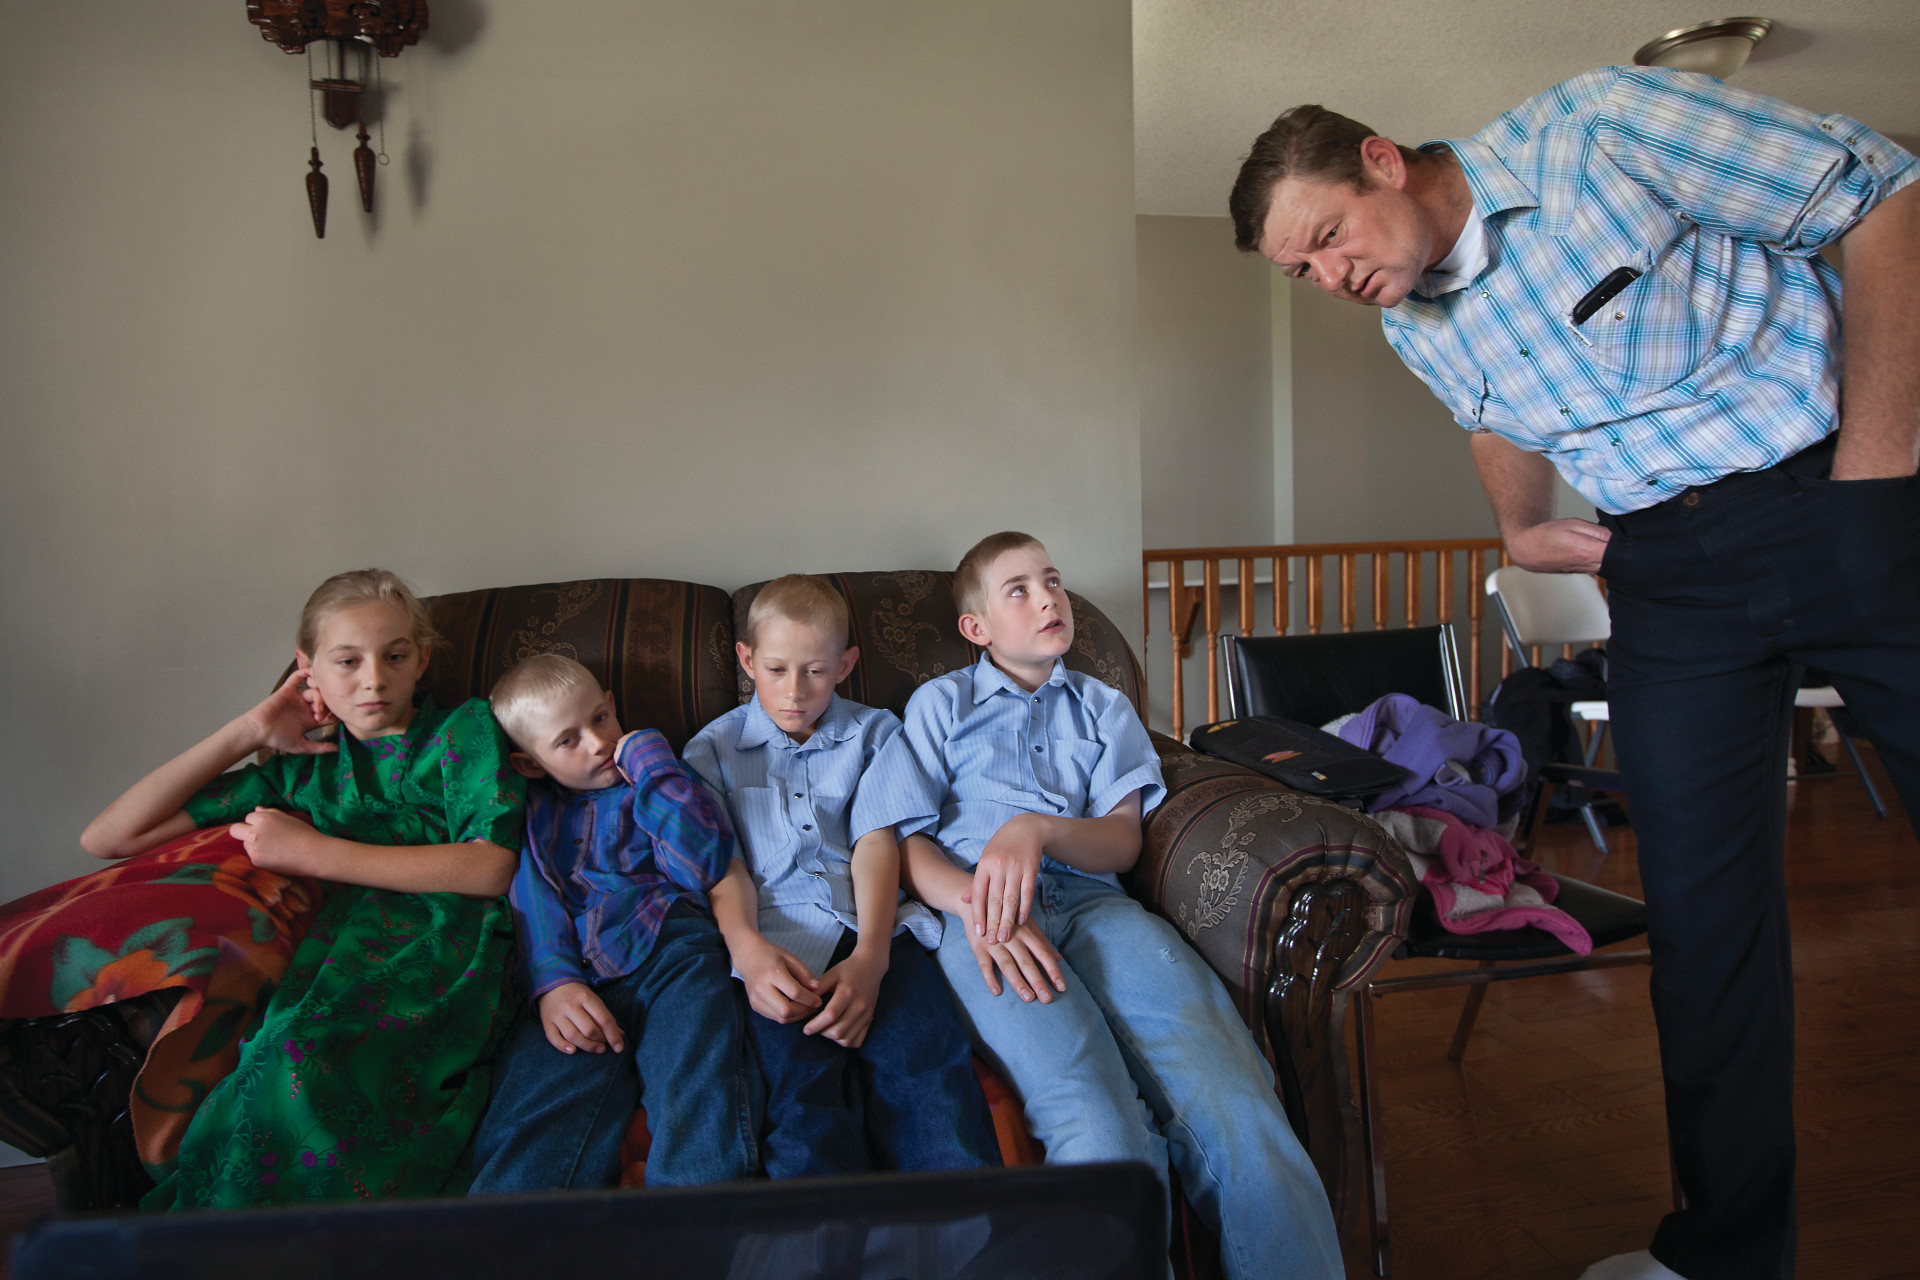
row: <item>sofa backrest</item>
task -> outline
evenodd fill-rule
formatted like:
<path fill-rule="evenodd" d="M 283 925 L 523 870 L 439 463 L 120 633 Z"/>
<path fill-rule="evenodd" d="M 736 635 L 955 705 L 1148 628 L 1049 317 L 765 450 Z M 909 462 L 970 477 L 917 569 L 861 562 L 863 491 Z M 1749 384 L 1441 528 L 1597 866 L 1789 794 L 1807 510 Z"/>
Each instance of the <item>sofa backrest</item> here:
<path fill-rule="evenodd" d="M 847 600 L 852 620 L 852 643 L 860 647 L 861 659 L 838 692 L 854 701 L 903 713 L 909 697 L 925 681 L 977 662 L 982 653 L 959 634 L 951 590 L 953 576 L 950 572 L 912 570 L 877 573 L 822 574 Z M 1141 674 L 1138 663 L 1118 629 L 1096 607 L 1070 592 L 1075 624 L 1075 642 L 1066 659 L 1068 668 L 1088 673 L 1123 691 L 1139 710 Z M 754 583 L 732 593 L 734 634 L 744 635 L 748 608 L 764 583 Z M 751 685 L 735 663 L 740 700 L 750 697 Z"/>
<path fill-rule="evenodd" d="M 559 652 L 582 662 L 613 694 L 623 726 L 659 728 L 677 752 L 705 724 L 749 698 L 751 690 L 735 659 L 734 645 L 759 582 L 728 595 L 717 587 L 682 581 L 649 579 L 597 579 L 470 591 L 433 597 L 425 602 L 446 643 L 434 654 L 424 684 L 441 706 L 487 695 L 495 681 L 515 664 L 538 653 Z M 959 635 L 949 572 L 907 571 L 823 575 L 847 598 L 862 659 L 839 691 L 847 698 L 901 713 L 914 690 L 928 679 L 977 661 L 980 653 Z M 1098 609 L 1074 595 L 1075 641 L 1066 663 L 1122 690 L 1139 708 L 1141 672 L 1121 632 Z"/>
<path fill-rule="evenodd" d="M 448 642 L 432 657 L 424 683 L 441 706 L 487 695 L 499 676 L 534 654 L 557 652 L 581 661 L 612 694 L 623 726 L 658 728 L 677 752 L 704 725 L 737 704 L 731 608 L 727 594 L 717 587 L 681 581 L 650 579 L 597 579 L 480 590 L 432 597 L 426 601 L 434 622 Z"/>

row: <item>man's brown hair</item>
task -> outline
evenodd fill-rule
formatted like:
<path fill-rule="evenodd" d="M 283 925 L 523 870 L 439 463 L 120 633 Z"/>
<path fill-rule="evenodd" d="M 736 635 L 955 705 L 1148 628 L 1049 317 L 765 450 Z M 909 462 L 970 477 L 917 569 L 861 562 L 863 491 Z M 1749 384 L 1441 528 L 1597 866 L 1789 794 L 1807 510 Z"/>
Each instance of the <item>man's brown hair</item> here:
<path fill-rule="evenodd" d="M 810 626 L 824 635 L 838 635 L 843 649 L 848 646 L 851 636 L 851 614 L 841 594 L 824 579 L 811 575 L 791 574 L 769 581 L 755 596 L 748 612 L 744 641 L 750 648 L 755 647 L 760 629 L 768 619 L 778 617 Z"/>
<path fill-rule="evenodd" d="M 1039 539 L 1023 532 L 1004 531 L 988 536 L 977 543 L 964 555 L 955 571 L 952 587 L 953 600 L 959 613 L 979 615 L 985 611 L 987 586 L 983 576 L 994 560 L 1010 550 L 1044 546 Z"/>
<path fill-rule="evenodd" d="M 1242 251 L 1256 251 L 1271 207 L 1273 193 L 1281 181 L 1291 178 L 1343 182 L 1358 190 L 1366 190 L 1367 180 L 1359 146 L 1376 132 L 1364 124 L 1315 104 L 1302 104 L 1283 113 L 1254 143 L 1237 176 L 1228 201 L 1235 229 L 1236 245 Z M 1418 154 L 1401 146 L 1402 155 L 1413 161 Z"/>

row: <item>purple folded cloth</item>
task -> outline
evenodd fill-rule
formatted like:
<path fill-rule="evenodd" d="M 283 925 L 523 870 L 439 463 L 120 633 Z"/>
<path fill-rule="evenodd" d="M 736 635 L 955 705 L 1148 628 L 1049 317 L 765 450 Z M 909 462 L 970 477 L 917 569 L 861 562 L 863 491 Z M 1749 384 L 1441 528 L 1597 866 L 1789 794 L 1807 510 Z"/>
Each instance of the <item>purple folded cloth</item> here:
<path fill-rule="evenodd" d="M 1409 780 L 1369 800 L 1368 810 L 1374 812 L 1394 807 L 1427 806 L 1450 813 L 1471 825 L 1490 829 L 1518 808 L 1527 774 L 1519 742 L 1513 732 L 1455 719 L 1404 694 L 1388 694 L 1339 727 L 1338 737 L 1374 752 L 1410 771 Z"/>

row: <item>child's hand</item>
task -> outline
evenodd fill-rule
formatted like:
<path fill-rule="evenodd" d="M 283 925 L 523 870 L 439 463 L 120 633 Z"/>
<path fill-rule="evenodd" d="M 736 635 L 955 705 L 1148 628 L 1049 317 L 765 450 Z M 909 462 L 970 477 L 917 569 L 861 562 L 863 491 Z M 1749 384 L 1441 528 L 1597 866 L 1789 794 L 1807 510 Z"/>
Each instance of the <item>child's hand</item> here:
<path fill-rule="evenodd" d="M 634 779 L 617 763 L 627 742 L 645 730 L 636 730 L 624 734 L 616 744 L 614 755 L 616 770 L 624 781 L 629 785 L 634 785 Z"/>
<path fill-rule="evenodd" d="M 857 946 L 854 953 L 821 976 L 820 993 L 828 997 L 826 1005 L 802 1030 L 806 1035 L 818 1034 L 848 1049 L 860 1048 L 866 1038 L 874 1013 L 879 985 L 888 968 L 890 952 L 876 948 L 864 955 Z"/>
<path fill-rule="evenodd" d="M 1066 988 L 1058 954 L 1042 933 L 1032 923 L 1023 923 L 1015 927 L 1009 940 L 1003 943 L 990 941 L 974 934 L 967 935 L 984 980 L 991 994 L 998 997 L 1002 992 L 1002 985 L 995 971 L 996 967 L 1023 1001 L 1030 1002 L 1037 998 L 1042 1004 L 1051 1003 L 1054 989 L 1063 993 Z"/>
<path fill-rule="evenodd" d="M 272 808 L 256 807 L 247 817 L 229 827 L 229 833 L 244 845 L 251 860 L 261 869 L 292 875 L 321 875 L 320 858 L 323 843 L 327 838 L 318 833 L 303 816 Z"/>
<path fill-rule="evenodd" d="M 339 723 L 326 707 L 317 690 L 306 687 L 308 668 L 297 664 L 282 685 L 243 717 L 251 734 L 262 747 L 289 754 L 317 754 L 337 751 L 337 743 L 330 741 L 312 742 L 304 735 L 315 729 Z"/>
<path fill-rule="evenodd" d="M 778 1023 L 791 1023 L 807 1017 L 821 1008 L 822 1000 L 816 993 L 822 982 L 792 953 L 771 943 L 757 933 L 737 947 L 730 946 L 733 965 L 743 979 L 751 1008 L 760 1015 Z"/>
<path fill-rule="evenodd" d="M 570 1055 L 581 1049 L 590 1053 L 622 1052 L 624 1048 L 623 1032 L 605 1004 L 588 985 L 570 981 L 543 993 L 537 1001 L 543 1029 L 551 1045 L 561 1052 Z"/>
<path fill-rule="evenodd" d="M 1036 814 L 1020 814 L 1004 823 L 988 842 L 975 867 L 973 885 L 961 900 L 972 905 L 973 937 L 1006 944 L 1012 937 L 1016 927 L 1028 921 L 1043 852 L 1043 827 Z"/>

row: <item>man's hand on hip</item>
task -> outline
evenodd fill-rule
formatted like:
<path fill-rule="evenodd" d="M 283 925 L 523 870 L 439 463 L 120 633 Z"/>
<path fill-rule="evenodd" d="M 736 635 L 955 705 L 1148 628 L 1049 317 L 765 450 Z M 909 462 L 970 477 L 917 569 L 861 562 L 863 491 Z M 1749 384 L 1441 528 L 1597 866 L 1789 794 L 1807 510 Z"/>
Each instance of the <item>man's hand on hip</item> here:
<path fill-rule="evenodd" d="M 1573 518 L 1561 518 L 1532 525 L 1505 536 L 1509 554 L 1519 567 L 1540 573 L 1598 573 L 1612 531 L 1594 522 Z"/>

